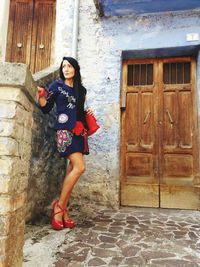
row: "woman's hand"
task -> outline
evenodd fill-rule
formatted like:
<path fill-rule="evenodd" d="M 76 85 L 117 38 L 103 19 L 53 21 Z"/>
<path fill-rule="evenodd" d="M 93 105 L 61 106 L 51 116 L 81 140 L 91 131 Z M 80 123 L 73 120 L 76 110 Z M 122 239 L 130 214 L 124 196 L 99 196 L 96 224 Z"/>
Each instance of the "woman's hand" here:
<path fill-rule="evenodd" d="M 41 106 L 45 106 L 46 104 L 46 97 L 45 99 L 46 90 L 45 89 L 41 87 L 37 87 L 37 100 L 40 105 Z"/>
<path fill-rule="evenodd" d="M 38 99 L 42 97 L 44 97 L 46 92 L 44 88 L 40 87 L 37 87 L 37 95 Z"/>
<path fill-rule="evenodd" d="M 91 108 L 87 108 L 86 111 L 86 113 L 90 115 L 94 115 L 93 110 Z"/>

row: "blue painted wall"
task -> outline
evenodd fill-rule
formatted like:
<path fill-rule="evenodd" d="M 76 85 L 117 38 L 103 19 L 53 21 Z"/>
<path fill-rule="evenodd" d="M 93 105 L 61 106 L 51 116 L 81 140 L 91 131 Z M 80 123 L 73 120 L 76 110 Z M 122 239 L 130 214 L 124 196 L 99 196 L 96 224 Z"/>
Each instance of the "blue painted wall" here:
<path fill-rule="evenodd" d="M 163 14 L 137 16 L 114 18 L 116 17 L 108 18 L 102 18 L 101 24 L 103 33 L 107 36 L 108 40 L 111 40 L 111 44 L 115 50 L 137 50 L 152 49 L 161 48 L 176 47 L 195 46 L 200 45 L 200 40 L 189 42 L 186 38 L 187 33 L 198 33 L 200 38 L 200 12 L 182 12 L 184 13 L 175 14 L 171 13 L 162 15 Z"/>
<path fill-rule="evenodd" d="M 98 1 L 102 8 L 103 12 L 105 16 L 117 16 L 135 14 L 153 13 L 158 12 L 179 11 L 198 9 L 200 8 L 200 1 L 198 0 L 98 0 Z"/>

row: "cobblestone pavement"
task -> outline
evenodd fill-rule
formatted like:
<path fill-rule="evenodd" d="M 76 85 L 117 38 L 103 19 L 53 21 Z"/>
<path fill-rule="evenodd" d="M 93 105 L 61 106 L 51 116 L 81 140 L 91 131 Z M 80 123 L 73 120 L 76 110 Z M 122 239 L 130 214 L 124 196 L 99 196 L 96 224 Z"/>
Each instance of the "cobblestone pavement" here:
<path fill-rule="evenodd" d="M 37 240 L 38 233 L 27 240 L 25 246 L 25 252 L 24 267 L 29 266 L 45 267 L 50 266 L 58 267 L 105 266 L 118 266 L 123 267 L 128 266 L 132 267 L 136 266 L 147 267 L 145 266 L 180 267 L 191 267 L 200 266 L 200 211 L 175 210 L 161 209 L 127 208 L 122 208 L 116 211 L 104 209 L 94 212 L 91 218 L 84 218 L 80 219 L 75 228 L 71 230 L 66 229 L 58 232 L 51 230 L 49 226 L 46 226 L 45 233 L 39 233 L 43 236 Z M 42 251 L 44 248 L 48 250 L 49 255 L 45 255 L 44 260 L 42 258 Z M 40 244 L 39 248 L 40 254 L 34 252 L 34 245 Z M 40 261 L 37 263 L 34 253 L 39 257 Z M 28 248 L 31 244 L 32 251 Z"/>

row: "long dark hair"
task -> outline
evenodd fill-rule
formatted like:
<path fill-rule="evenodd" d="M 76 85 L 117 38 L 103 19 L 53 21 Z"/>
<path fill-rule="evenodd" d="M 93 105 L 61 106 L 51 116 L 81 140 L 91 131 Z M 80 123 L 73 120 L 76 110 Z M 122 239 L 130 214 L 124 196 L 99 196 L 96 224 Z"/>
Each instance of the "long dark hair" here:
<path fill-rule="evenodd" d="M 80 120 L 84 122 L 84 117 L 85 119 L 84 112 L 84 106 L 86 91 L 82 84 L 80 71 L 80 67 L 76 59 L 75 59 L 71 57 L 63 57 L 60 67 L 59 71 L 60 73 L 60 77 L 64 82 L 65 80 L 65 78 L 63 72 L 63 61 L 66 60 L 73 66 L 75 70 L 75 74 L 73 80 L 73 87 L 75 91 L 76 100 L 77 108 L 77 120 Z"/>

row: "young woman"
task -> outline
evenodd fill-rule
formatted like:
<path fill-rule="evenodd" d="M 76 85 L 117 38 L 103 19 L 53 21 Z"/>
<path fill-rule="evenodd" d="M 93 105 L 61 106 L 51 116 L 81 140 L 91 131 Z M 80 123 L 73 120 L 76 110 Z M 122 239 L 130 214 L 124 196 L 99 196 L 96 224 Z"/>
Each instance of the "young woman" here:
<path fill-rule="evenodd" d="M 83 173 L 85 171 L 84 154 L 89 154 L 86 129 L 87 127 L 85 119 L 84 103 L 86 95 L 86 91 L 81 82 L 80 68 L 78 63 L 74 58 L 68 57 L 64 57 L 60 66 L 60 80 L 56 80 L 50 85 L 48 95 L 46 98 L 42 89 L 43 88 L 38 88 L 38 101 L 43 113 L 48 113 L 53 107 L 55 102 L 57 111 L 57 119 L 54 128 L 57 132 L 57 148 L 61 157 L 66 157 L 69 161 L 60 196 L 58 200 L 54 201 L 53 206 L 52 228 L 56 230 L 60 230 L 64 228 L 74 228 L 74 223 L 70 218 L 66 208 L 69 201 L 72 190 L 79 178 Z M 91 108 L 85 112 L 92 114 Z"/>

